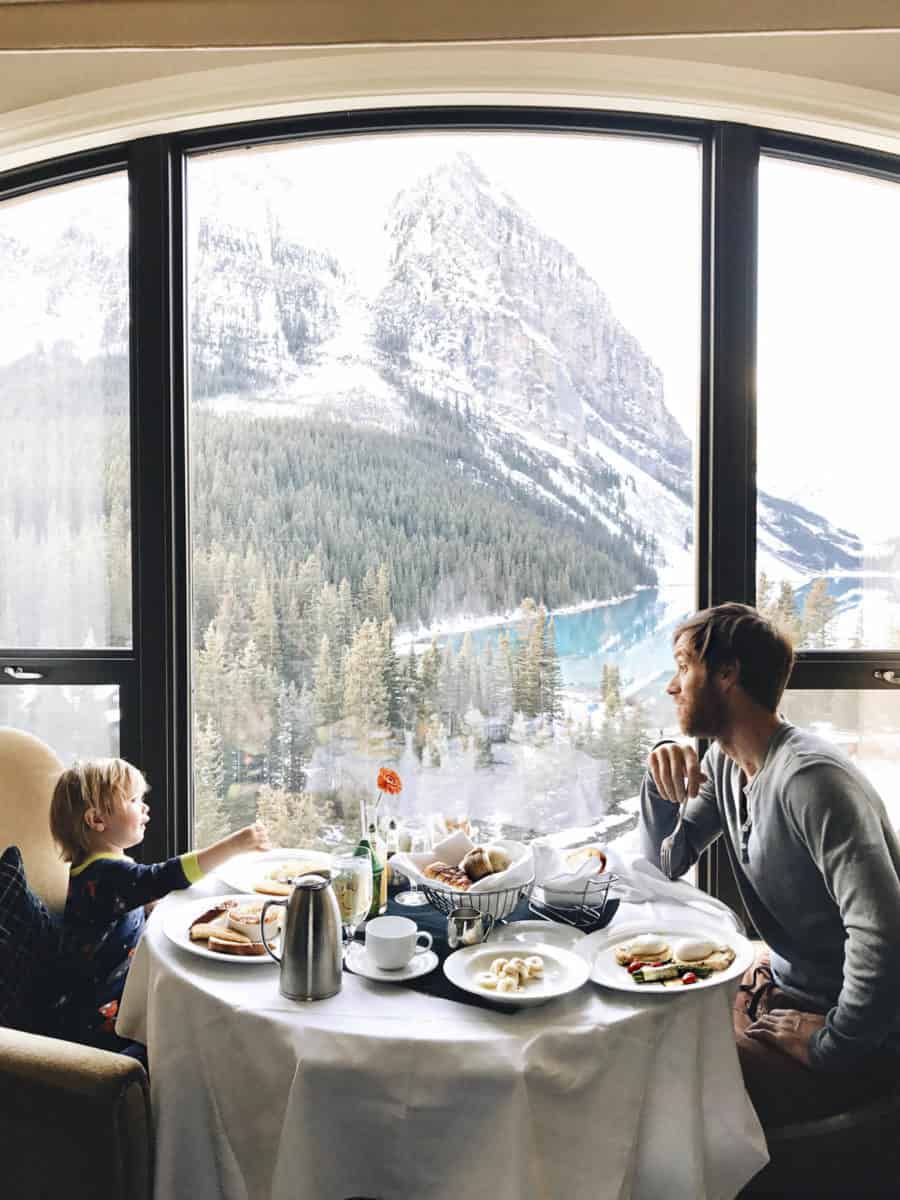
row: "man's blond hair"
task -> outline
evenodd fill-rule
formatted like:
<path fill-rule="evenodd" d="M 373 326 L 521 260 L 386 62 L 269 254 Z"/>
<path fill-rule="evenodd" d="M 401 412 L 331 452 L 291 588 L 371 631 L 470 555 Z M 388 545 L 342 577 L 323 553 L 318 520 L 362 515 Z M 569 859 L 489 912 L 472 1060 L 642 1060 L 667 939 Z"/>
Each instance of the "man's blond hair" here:
<path fill-rule="evenodd" d="M 53 837 L 60 849 L 63 860 L 76 865 L 90 853 L 90 831 L 84 817 L 91 807 L 107 817 L 138 788 L 143 792 L 148 789 L 141 771 L 121 758 L 103 758 L 76 763 L 62 772 L 55 786 L 50 807 L 50 826 Z"/>

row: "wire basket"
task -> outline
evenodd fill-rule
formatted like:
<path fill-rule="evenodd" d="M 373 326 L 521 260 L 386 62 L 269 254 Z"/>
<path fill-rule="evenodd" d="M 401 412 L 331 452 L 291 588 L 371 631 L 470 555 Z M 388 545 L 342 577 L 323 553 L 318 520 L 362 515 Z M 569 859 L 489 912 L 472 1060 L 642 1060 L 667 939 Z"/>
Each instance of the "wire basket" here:
<path fill-rule="evenodd" d="M 590 929 L 599 925 L 603 920 L 609 897 L 610 886 L 617 880 L 617 876 L 610 872 L 595 878 L 587 879 L 582 888 L 572 889 L 573 903 L 560 904 L 547 902 L 542 888 L 540 898 L 531 894 L 529 908 L 536 915 L 580 929 Z"/>
<path fill-rule="evenodd" d="M 472 907 L 484 914 L 494 917 L 495 921 L 501 921 L 510 916 L 522 898 L 530 898 L 534 882 L 534 876 L 526 882 L 512 887 L 490 891 L 471 892 L 456 889 L 452 890 L 439 889 L 424 883 L 418 884 L 431 905 L 444 915 L 448 915 L 458 907 Z"/>

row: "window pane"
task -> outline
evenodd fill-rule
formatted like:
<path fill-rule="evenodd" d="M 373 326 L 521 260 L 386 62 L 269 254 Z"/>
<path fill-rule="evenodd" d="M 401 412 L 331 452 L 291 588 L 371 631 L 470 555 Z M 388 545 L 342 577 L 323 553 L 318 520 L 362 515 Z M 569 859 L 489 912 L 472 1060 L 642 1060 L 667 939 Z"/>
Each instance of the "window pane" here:
<path fill-rule="evenodd" d="M 632 834 L 647 748 L 675 716 L 664 692 L 673 623 L 693 607 L 693 450 L 699 375 L 700 155 L 696 146 L 599 137 L 514 133 L 379 135 L 193 159 L 188 172 L 195 778 L 198 844 L 260 814 L 280 845 L 329 844 L 358 836 L 360 800 L 374 798 L 378 766 L 391 763 L 404 781 L 401 795 L 384 803 L 403 819 L 470 818 L 482 837 L 580 831 L 612 840 Z"/>
<path fill-rule="evenodd" d="M 53 749 L 66 766 L 76 758 L 113 757 L 119 756 L 119 689 L 115 684 L 97 685 L 40 685 L 0 686 L 0 726 L 11 726 L 38 737 Z"/>
<path fill-rule="evenodd" d="M 888 648 L 900 646 L 900 525 L 883 448 L 894 445 L 900 432 L 900 392 L 896 330 L 900 316 L 897 281 L 900 270 L 900 186 L 843 171 L 763 158 L 760 170 L 759 357 L 758 446 L 760 517 L 770 528 L 759 530 L 759 602 L 791 631 L 799 647 L 819 649 Z"/>
<path fill-rule="evenodd" d="M 883 691 L 802 691 L 793 689 L 785 693 L 781 707 L 786 719 L 836 743 L 872 782 L 885 804 L 894 828 L 900 829 L 900 762 L 897 731 L 900 726 L 900 697 L 887 697 Z"/>
<path fill-rule="evenodd" d="M 117 174 L 0 203 L 0 595 L 0 646 L 8 648 L 128 647 L 131 643 L 131 564 L 130 559 L 128 193 L 126 176 Z"/>

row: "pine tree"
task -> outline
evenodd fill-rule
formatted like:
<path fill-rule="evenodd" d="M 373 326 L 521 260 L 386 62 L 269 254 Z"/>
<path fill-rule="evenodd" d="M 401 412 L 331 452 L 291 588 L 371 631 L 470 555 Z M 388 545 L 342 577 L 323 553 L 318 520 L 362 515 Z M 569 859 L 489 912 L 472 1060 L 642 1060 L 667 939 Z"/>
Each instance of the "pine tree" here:
<path fill-rule="evenodd" d="M 344 714 L 352 723 L 356 734 L 368 746 L 374 736 L 387 727 L 388 695 L 384 680 L 384 648 L 379 628 L 373 620 L 365 620 L 356 632 L 348 655 L 344 685 Z"/>
<path fill-rule="evenodd" d="M 390 577 L 386 563 L 382 562 L 379 566 L 376 576 L 372 601 L 374 609 L 374 617 L 379 623 L 383 623 L 392 617 Z"/>
<path fill-rule="evenodd" d="M 768 615 L 771 607 L 772 601 L 771 595 L 772 591 L 772 583 L 764 571 L 760 573 L 757 585 L 756 604 L 757 609 L 764 615 Z"/>
<path fill-rule="evenodd" d="M 194 844 L 204 848 L 231 832 L 223 801 L 224 793 L 224 769 L 222 740 L 211 715 L 202 722 L 195 713 L 193 722 Z"/>
<path fill-rule="evenodd" d="M 254 641 L 258 650 L 260 663 L 267 667 L 273 667 L 280 662 L 280 650 L 276 614 L 272 594 L 268 586 L 265 576 L 261 575 L 252 601 L 250 627 L 250 634 Z"/>
<path fill-rule="evenodd" d="M 775 624 L 795 645 L 801 641 L 801 627 L 796 607 L 795 595 L 790 583 L 785 580 L 780 584 L 779 593 L 771 612 L 771 618 Z"/>
<path fill-rule="evenodd" d="M 421 699 L 420 713 L 427 719 L 439 708 L 438 684 L 441 667 L 441 654 L 436 642 L 433 640 L 421 658 L 419 673 L 419 684 Z"/>
<path fill-rule="evenodd" d="M 542 712 L 552 720 L 561 720 L 565 714 L 562 696 L 562 673 L 556 649 L 555 636 L 555 626 L 552 618 L 546 618 L 544 626 L 541 667 L 542 685 Z"/>
<path fill-rule="evenodd" d="M 382 622 L 381 633 L 383 660 L 383 678 L 387 701 L 387 725 L 391 730 L 400 731 L 403 727 L 403 676 L 399 660 L 394 648 L 394 623 L 391 617 Z"/>
<path fill-rule="evenodd" d="M 314 674 L 315 693 L 315 709 L 319 724 L 323 726 L 331 726 L 341 718 L 342 689 L 340 676 L 335 663 L 330 641 L 326 634 L 322 636 Z"/>
<path fill-rule="evenodd" d="M 621 679 L 618 665 L 604 663 L 602 674 L 601 692 L 607 716 L 614 717 L 619 713 L 622 707 Z"/>
<path fill-rule="evenodd" d="M 836 603 L 829 594 L 827 580 L 821 577 L 815 579 L 811 584 L 804 603 L 802 629 L 802 644 L 810 648 L 827 649 L 831 640 L 828 629 L 829 624 L 833 618 L 836 610 Z"/>

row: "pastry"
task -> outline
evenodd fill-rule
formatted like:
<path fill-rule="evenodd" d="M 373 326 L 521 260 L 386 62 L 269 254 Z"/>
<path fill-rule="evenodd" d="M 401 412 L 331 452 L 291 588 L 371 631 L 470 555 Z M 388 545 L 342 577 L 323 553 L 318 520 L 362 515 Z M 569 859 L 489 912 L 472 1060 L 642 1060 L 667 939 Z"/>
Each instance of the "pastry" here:
<path fill-rule="evenodd" d="M 261 942 L 260 919 L 263 907 L 262 902 L 251 902 L 242 904 L 231 909 L 227 916 L 228 923 L 232 930 L 239 932 L 252 942 Z M 277 932 L 280 926 L 281 915 L 282 911 L 280 905 L 268 910 L 266 914 L 266 940 L 270 940 Z"/>
<path fill-rule="evenodd" d="M 291 884 L 283 883 L 272 880 L 265 880 L 254 885 L 254 891 L 260 894 L 279 897 L 286 897 L 292 895 L 293 887 Z"/>
<path fill-rule="evenodd" d="M 474 882 L 493 873 L 495 869 L 487 851 L 481 847 L 475 847 L 464 856 L 459 865 L 459 869 L 465 872 L 469 879 Z"/>
<path fill-rule="evenodd" d="M 607 864 L 607 857 L 603 851 L 594 846 L 586 846 L 573 851 L 566 855 L 567 867 L 576 870 L 581 867 L 583 863 L 593 860 L 597 865 L 597 873 L 601 874 L 605 871 Z"/>
<path fill-rule="evenodd" d="M 493 873 L 497 873 L 506 870 L 511 864 L 511 859 L 508 853 L 504 850 L 498 847 L 487 847 L 485 852 L 489 859 Z"/>
<path fill-rule="evenodd" d="M 471 881 L 466 873 L 458 868 L 452 867 L 440 861 L 436 861 L 425 867 L 423 872 L 426 877 L 442 883 L 455 889 L 466 890 L 471 886 Z"/>
<path fill-rule="evenodd" d="M 266 948 L 261 942 L 255 943 L 248 940 L 239 942 L 216 936 L 209 938 L 207 945 L 211 951 L 234 956 L 257 956 L 267 954 Z"/>
<path fill-rule="evenodd" d="M 221 939 L 245 943 L 253 940 L 243 934 L 217 923 L 193 923 L 189 932 L 191 941 L 202 941 L 207 940 L 211 937 L 217 937 Z"/>
<path fill-rule="evenodd" d="M 238 905 L 239 900 L 223 900 L 215 906 L 207 910 L 198 916 L 191 924 L 192 931 L 196 926 L 211 924 L 216 918 L 220 917 L 230 909 Z"/>

